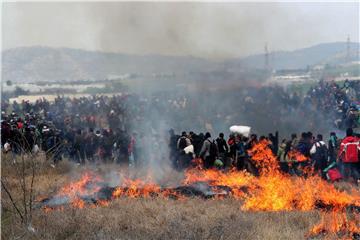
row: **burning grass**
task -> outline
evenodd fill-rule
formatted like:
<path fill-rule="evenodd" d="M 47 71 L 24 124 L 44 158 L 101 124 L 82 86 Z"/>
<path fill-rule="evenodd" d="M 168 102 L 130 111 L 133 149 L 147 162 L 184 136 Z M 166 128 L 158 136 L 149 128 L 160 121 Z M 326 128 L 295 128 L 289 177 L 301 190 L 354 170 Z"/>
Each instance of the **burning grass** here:
<path fill-rule="evenodd" d="M 102 178 L 102 173 L 113 170 L 114 166 L 101 167 L 94 171 L 85 168 L 77 169 L 76 173 L 83 172 L 78 179 L 69 181 L 61 170 L 44 170 L 40 173 L 36 191 L 48 195 L 39 204 L 34 214 L 32 223 L 37 231 L 31 234 L 27 233 L 27 238 L 42 239 L 164 239 L 200 239 L 204 238 L 217 239 L 223 238 L 230 239 L 322 239 L 358 239 L 360 230 L 359 212 L 360 202 L 360 191 L 355 187 L 348 184 L 338 187 L 324 181 L 320 177 L 309 174 L 307 178 L 289 176 L 280 172 L 275 158 L 268 147 L 265 141 L 255 146 L 250 153 L 255 164 L 259 169 L 260 177 L 255 177 L 246 172 L 210 170 L 205 170 L 198 167 L 188 169 L 182 177 L 182 181 L 175 185 L 168 183 L 158 184 L 148 178 L 130 178 L 122 176 L 117 185 L 109 185 L 107 180 Z M 11 207 L 2 197 L 3 207 L 3 230 L 2 237 L 7 238 L 14 238 L 22 232 L 10 211 Z M 49 194 L 54 188 L 58 191 Z"/>

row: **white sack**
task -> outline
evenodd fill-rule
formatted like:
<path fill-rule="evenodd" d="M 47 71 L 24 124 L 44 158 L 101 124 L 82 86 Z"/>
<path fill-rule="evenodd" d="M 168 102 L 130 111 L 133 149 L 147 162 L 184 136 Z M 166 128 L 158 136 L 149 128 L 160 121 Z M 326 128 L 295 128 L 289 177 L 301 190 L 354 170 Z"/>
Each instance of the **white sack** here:
<path fill-rule="evenodd" d="M 194 152 L 194 146 L 192 145 L 190 145 L 186 147 L 185 146 L 184 150 L 186 154 L 191 153 L 193 154 Z"/>
<path fill-rule="evenodd" d="M 233 133 L 239 134 L 245 136 L 245 137 L 249 137 L 250 133 L 251 127 L 248 126 L 234 125 L 230 127 L 230 132 Z"/>

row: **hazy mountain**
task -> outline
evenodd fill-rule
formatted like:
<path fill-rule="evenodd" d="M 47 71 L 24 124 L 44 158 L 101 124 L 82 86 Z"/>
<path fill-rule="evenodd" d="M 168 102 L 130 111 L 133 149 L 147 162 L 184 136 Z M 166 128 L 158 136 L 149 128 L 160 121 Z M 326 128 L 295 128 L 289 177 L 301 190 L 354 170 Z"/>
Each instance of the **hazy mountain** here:
<path fill-rule="evenodd" d="M 347 58 L 347 42 L 336 42 L 334 43 L 325 43 L 317 45 L 307 48 L 300 49 L 292 51 L 287 51 L 269 52 L 268 59 L 270 67 L 277 69 L 293 69 L 306 68 L 307 66 L 330 63 L 331 64 L 339 64 L 344 63 L 349 60 L 352 61 L 359 60 L 359 49 L 360 43 L 350 43 L 350 59 Z M 227 61 L 227 65 L 231 67 L 235 66 L 239 66 L 253 68 L 263 68 L 265 65 L 265 54 L 260 54 L 238 59 L 234 59 Z"/>
<path fill-rule="evenodd" d="M 199 58 L 188 56 L 181 57 L 171 56 L 150 55 L 142 56 L 88 51 L 75 49 L 63 48 L 35 47 L 25 47 L 21 48 L 10 49 L 3 52 L 2 61 L 3 59 L 3 79 L 15 82 L 48 81 L 64 81 L 84 79 L 97 80 L 131 73 L 144 74 L 169 74 L 196 71 L 212 71 L 218 64 Z"/>
<path fill-rule="evenodd" d="M 132 73 L 148 75 L 149 74 L 173 74 L 197 72 L 207 72 L 223 70 L 225 65 L 228 69 L 236 70 L 243 68 L 264 68 L 265 59 L 263 54 L 237 59 L 231 59 L 224 62 L 217 62 L 189 56 L 172 56 L 150 55 L 141 56 L 112 53 L 97 52 L 65 48 L 33 47 L 23 47 L 7 50 L 2 52 L 2 79 L 17 82 L 50 81 L 64 81 L 86 79 L 97 80 Z M 324 63 L 341 63 L 347 60 L 346 55 L 346 43 L 327 43 L 293 51 L 286 51 L 270 53 L 269 58 L 270 65 L 276 69 L 283 69 L 304 68 L 309 65 Z M 359 50 L 359 43 L 351 43 L 352 60 L 356 59 L 357 53 Z"/>

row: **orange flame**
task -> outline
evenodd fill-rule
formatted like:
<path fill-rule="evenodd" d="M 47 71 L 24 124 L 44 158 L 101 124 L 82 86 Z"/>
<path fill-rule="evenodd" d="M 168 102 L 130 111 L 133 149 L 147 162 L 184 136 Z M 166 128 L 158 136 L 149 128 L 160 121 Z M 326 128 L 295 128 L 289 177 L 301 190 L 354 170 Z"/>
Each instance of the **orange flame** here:
<path fill-rule="evenodd" d="M 159 194 L 161 190 L 160 186 L 156 184 L 143 181 L 139 179 L 133 180 L 129 179 L 125 179 L 125 180 L 121 187 L 118 187 L 114 192 L 112 197 L 117 198 L 121 196 L 125 196 L 133 198 L 140 197 L 149 197 L 152 195 Z"/>
<path fill-rule="evenodd" d="M 360 234 L 360 220 L 358 214 L 354 214 L 351 219 L 345 211 L 338 211 L 336 210 L 331 212 L 322 213 L 320 223 L 313 226 L 308 235 L 311 237 L 316 236 L 322 234 L 329 234 L 336 235 L 336 237 L 344 239 L 353 239 L 353 234 Z"/>
<path fill-rule="evenodd" d="M 322 179 L 319 175 L 297 176 L 291 176 L 280 171 L 278 161 L 269 147 L 269 142 L 265 140 L 259 142 L 248 152 L 251 160 L 259 170 L 259 177 L 256 177 L 245 171 L 237 171 L 233 169 L 227 172 L 215 169 L 203 169 L 199 160 L 194 161 L 195 167 L 190 168 L 185 171 L 183 185 L 189 185 L 199 182 L 205 182 L 211 186 L 225 186 L 231 189 L 231 196 L 244 202 L 240 209 L 250 211 L 290 211 L 294 210 L 307 211 L 315 209 L 318 203 L 330 206 L 334 209 L 332 213 L 323 217 L 321 223 L 315 226 L 310 230 L 311 234 L 318 234 L 322 232 L 334 233 L 342 231 L 345 229 L 355 232 L 359 232 L 359 221 L 355 222 L 347 219 L 344 210 L 348 205 L 360 206 L 360 191 L 354 188 L 349 191 L 343 191 L 339 190 L 332 184 Z M 149 179 L 145 180 L 137 179 L 124 179 L 123 183 L 113 191 L 112 198 L 128 197 L 131 198 L 163 197 L 168 198 L 175 195 L 179 199 L 186 198 L 170 189 L 162 189 L 160 186 Z M 96 193 L 100 188 L 98 183 L 102 181 L 99 177 L 93 174 L 87 173 L 78 181 L 61 188 L 57 196 L 65 196 L 69 198 L 73 207 L 84 208 L 85 202 L 79 198 L 83 195 Z M 305 161 L 306 157 L 297 152 L 291 152 L 292 156 L 298 161 Z M 107 206 L 110 202 L 102 200 L 96 204 L 102 206 Z"/>
<path fill-rule="evenodd" d="M 61 188 L 58 193 L 57 196 L 65 196 L 75 200 L 78 199 L 79 196 L 84 195 L 89 195 L 98 192 L 100 188 L 100 187 L 96 185 L 103 180 L 100 177 L 88 172 L 82 176 L 80 180 L 69 184 Z"/>
<path fill-rule="evenodd" d="M 305 156 L 296 150 L 292 150 L 288 152 L 288 155 L 289 159 L 290 159 L 297 162 L 304 162 L 309 160 L 309 158 Z"/>

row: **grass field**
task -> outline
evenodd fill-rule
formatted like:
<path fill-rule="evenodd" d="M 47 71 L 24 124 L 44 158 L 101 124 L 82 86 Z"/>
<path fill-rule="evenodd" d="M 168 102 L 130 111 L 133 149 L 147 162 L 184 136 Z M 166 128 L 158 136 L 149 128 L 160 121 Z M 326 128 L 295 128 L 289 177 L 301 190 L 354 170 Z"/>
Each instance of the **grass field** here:
<path fill-rule="evenodd" d="M 114 200 L 107 206 L 93 207 L 89 206 L 81 209 L 68 208 L 46 212 L 40 209 L 34 209 L 31 225 L 36 231 L 30 231 L 20 223 L 8 198 L 2 191 L 2 216 L 1 220 L 2 230 L 1 235 L 2 239 L 115 239 L 277 239 L 305 239 L 310 228 L 320 220 L 319 211 L 301 212 L 259 212 L 241 211 L 241 202 L 232 198 L 206 200 L 199 198 L 193 198 L 182 200 L 176 200 L 160 198 L 135 199 L 129 198 L 122 198 Z M 37 173 L 34 185 L 35 197 L 53 194 L 55 190 L 67 182 L 74 173 L 85 171 L 86 167 L 73 167 L 70 163 L 64 162 L 57 168 L 53 169 L 44 161 L 42 157 L 38 157 Z M 17 187 L 19 176 L 13 169 L 9 156 L 2 156 L 2 177 L 6 178 L 15 198 L 21 200 L 21 188 Z M 337 239 L 337 237 L 328 235 L 326 239 Z"/>

